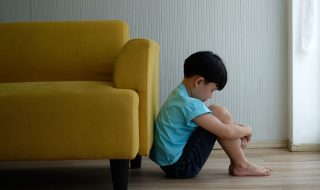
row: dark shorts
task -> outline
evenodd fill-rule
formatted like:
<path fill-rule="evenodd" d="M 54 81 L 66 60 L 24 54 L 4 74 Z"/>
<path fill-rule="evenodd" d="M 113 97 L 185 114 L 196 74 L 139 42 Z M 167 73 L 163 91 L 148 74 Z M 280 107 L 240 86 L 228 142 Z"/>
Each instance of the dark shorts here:
<path fill-rule="evenodd" d="M 216 141 L 217 137 L 213 134 L 198 126 L 189 138 L 187 143 L 184 148 L 181 156 L 175 164 L 165 166 L 161 166 L 161 169 L 166 173 L 167 177 L 172 178 L 188 178 L 196 176 L 200 171 L 203 166 L 207 160 L 211 152 Z"/>

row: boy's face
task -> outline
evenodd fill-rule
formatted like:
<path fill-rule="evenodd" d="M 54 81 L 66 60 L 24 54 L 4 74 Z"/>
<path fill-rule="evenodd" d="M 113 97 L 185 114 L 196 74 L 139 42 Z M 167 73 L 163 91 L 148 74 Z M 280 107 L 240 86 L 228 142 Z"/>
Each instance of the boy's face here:
<path fill-rule="evenodd" d="M 203 77 L 198 77 L 194 82 L 194 88 L 192 90 L 192 95 L 193 97 L 198 99 L 204 102 L 208 100 L 208 99 L 212 97 L 213 92 L 217 90 L 218 88 L 216 83 L 210 82 L 206 84 Z"/>

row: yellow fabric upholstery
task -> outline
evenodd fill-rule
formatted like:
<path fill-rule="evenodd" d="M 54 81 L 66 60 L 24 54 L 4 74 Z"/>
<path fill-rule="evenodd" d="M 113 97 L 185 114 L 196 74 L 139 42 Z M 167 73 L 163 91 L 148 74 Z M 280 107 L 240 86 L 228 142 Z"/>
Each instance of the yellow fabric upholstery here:
<path fill-rule="evenodd" d="M 153 138 L 153 130 L 154 118 L 156 117 L 158 109 L 158 70 L 159 56 L 157 56 L 159 52 L 159 47 L 157 43 L 153 41 L 144 39 L 136 39 L 128 42 L 122 50 L 115 66 L 114 81 L 116 88 L 122 88 L 133 89 L 138 92 L 140 105 L 139 107 L 140 145 L 140 149 L 139 154 L 146 155 L 152 146 Z"/>
<path fill-rule="evenodd" d="M 1 112 L 0 142 L 1 158 L 5 160 L 30 159 L 80 159 L 91 158 L 91 159 L 135 157 L 139 147 L 138 134 L 138 96 L 136 92 L 132 90 L 120 89 L 113 88 L 112 83 L 102 82 L 72 82 L 61 81 L 63 82 L 35 82 L 13 83 L 2 83 L 0 86 L 0 108 L 7 108 Z"/>
<path fill-rule="evenodd" d="M 113 65 L 123 45 L 128 41 L 129 37 L 128 27 L 126 23 L 118 21 L 87 21 L 85 22 L 53 22 L 43 23 L 39 22 L 31 23 L 13 23 L 1 24 L 0 35 L 0 82 L 48 81 L 85 80 L 112 81 Z"/>
<path fill-rule="evenodd" d="M 153 124 L 158 108 L 158 75 L 159 47 L 156 42 L 146 39 L 137 39 L 129 40 L 128 25 L 121 21 L 81 21 L 76 22 L 56 22 L 18 23 L 0 24 L 0 160 L 50 160 L 73 159 L 133 159 L 138 152 L 142 155 L 148 155 L 153 139 Z"/>

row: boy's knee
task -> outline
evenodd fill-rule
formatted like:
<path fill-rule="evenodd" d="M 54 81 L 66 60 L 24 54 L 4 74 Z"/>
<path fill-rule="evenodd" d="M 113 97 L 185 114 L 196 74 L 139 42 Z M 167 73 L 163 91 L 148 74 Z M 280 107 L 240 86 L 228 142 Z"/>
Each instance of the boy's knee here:
<path fill-rule="evenodd" d="M 208 106 L 208 109 L 212 111 L 213 112 L 216 106 L 217 105 L 211 104 L 213 105 Z"/>
<path fill-rule="evenodd" d="M 229 114 L 229 111 L 225 108 L 221 106 L 215 105 L 210 105 L 208 108 L 215 114 L 220 114 L 224 115 L 225 114 Z"/>
<path fill-rule="evenodd" d="M 215 116 L 221 121 L 224 123 L 232 123 L 232 117 L 230 113 L 225 107 L 214 105 L 210 105 L 208 108 L 212 111 L 214 116 Z"/>

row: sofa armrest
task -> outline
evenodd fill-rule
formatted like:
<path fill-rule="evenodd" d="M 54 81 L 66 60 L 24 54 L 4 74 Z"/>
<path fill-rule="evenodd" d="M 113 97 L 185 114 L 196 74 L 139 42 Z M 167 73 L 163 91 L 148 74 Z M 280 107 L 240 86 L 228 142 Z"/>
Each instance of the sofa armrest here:
<path fill-rule="evenodd" d="M 158 100 L 159 78 L 159 45 L 154 41 L 147 39 L 134 39 L 127 42 L 122 49 L 114 67 L 114 74 L 113 79 L 115 88 L 133 89 L 138 93 L 139 97 L 139 145 L 140 143 L 139 152 L 140 155 L 148 155 L 153 142 L 153 126 L 158 110 Z"/>

